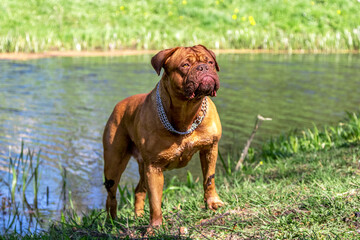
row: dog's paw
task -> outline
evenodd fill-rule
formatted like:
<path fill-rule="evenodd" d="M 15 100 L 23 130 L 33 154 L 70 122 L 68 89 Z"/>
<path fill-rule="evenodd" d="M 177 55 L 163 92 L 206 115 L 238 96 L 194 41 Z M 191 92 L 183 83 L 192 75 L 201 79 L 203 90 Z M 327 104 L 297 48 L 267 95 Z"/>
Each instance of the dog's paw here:
<path fill-rule="evenodd" d="M 210 197 L 206 200 L 207 206 L 208 208 L 212 210 L 216 210 L 224 205 L 224 202 L 222 201 L 221 200 L 218 196 L 213 196 L 215 197 Z"/>
<path fill-rule="evenodd" d="M 144 216 L 144 209 L 136 209 L 135 207 L 135 216 L 138 218 L 140 218 Z"/>

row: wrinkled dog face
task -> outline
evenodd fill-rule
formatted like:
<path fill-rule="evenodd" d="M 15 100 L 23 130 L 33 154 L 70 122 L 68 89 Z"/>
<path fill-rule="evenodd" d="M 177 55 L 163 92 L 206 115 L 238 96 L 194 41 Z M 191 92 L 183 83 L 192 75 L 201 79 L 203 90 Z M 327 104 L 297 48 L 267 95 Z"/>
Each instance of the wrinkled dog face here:
<path fill-rule="evenodd" d="M 182 94 L 187 99 L 200 98 L 204 96 L 210 96 L 214 97 L 220 85 L 217 71 L 219 71 L 219 67 L 216 61 L 215 55 L 212 51 L 201 45 L 192 47 L 169 49 L 173 51 L 163 62 L 163 66 L 165 70 L 165 74 L 169 76 L 171 80 L 171 84 L 173 89 L 180 94 Z"/>
<path fill-rule="evenodd" d="M 198 49 L 194 49 L 194 52 L 190 52 L 182 63 L 178 68 L 185 73 L 186 77 L 185 76 L 184 87 L 185 95 L 190 99 L 198 97 L 207 96 L 216 96 L 216 92 L 219 88 L 219 79 L 216 70 L 215 60 L 208 51 L 195 51 Z"/>

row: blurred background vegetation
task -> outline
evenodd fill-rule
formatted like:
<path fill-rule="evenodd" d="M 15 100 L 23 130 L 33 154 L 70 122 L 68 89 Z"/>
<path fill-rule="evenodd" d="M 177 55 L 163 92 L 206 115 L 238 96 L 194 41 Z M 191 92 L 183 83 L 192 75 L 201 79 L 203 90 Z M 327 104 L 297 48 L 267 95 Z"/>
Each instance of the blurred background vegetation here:
<path fill-rule="evenodd" d="M 58 51 L 75 50 L 79 51 L 90 50 L 99 50 L 103 51 L 127 49 L 160 49 L 180 45 L 204 44 L 213 49 L 253 49 L 325 51 L 348 50 L 358 50 L 360 43 L 360 23 L 359 19 L 360 5 L 360 0 L 266 0 L 255 0 L 251 1 L 239 0 L 211 0 L 207 1 L 189 0 L 157 0 L 127 1 L 87 0 L 2 0 L 0 6 L 0 52 L 38 52 L 54 50 Z"/>

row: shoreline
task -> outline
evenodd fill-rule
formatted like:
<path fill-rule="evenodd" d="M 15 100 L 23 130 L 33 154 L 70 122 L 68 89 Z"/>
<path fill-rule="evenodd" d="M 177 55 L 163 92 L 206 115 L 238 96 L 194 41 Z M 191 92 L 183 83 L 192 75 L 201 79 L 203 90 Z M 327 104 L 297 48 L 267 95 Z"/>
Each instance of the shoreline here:
<path fill-rule="evenodd" d="M 61 57 L 108 57 L 131 56 L 139 55 L 156 54 L 159 50 L 125 50 L 103 51 L 76 51 L 70 50 L 68 51 L 52 51 L 37 53 L 23 53 L 25 52 L 17 53 L 0 53 L 0 60 L 24 60 L 22 61 L 30 60 L 46 58 Z M 211 49 L 217 54 L 360 54 L 359 50 L 345 50 L 323 51 L 297 50 L 277 50 L 255 49 L 219 49 L 215 50 Z"/>

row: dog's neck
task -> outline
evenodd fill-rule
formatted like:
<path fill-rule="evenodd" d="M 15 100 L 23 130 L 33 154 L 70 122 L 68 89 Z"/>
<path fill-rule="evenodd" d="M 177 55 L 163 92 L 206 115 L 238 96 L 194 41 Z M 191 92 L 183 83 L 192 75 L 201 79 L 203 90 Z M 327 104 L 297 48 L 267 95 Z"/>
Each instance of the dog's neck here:
<path fill-rule="evenodd" d="M 173 91 L 170 85 L 170 79 L 167 79 L 168 76 L 164 75 L 159 83 L 160 85 L 160 95 L 165 112 L 169 121 L 174 128 L 179 131 L 184 131 L 188 130 L 196 118 L 201 108 L 202 101 L 204 97 L 195 99 L 188 100 L 183 96 L 179 96 L 179 94 Z"/>

